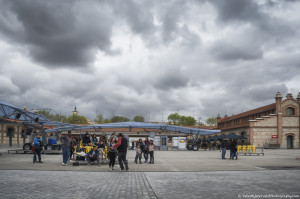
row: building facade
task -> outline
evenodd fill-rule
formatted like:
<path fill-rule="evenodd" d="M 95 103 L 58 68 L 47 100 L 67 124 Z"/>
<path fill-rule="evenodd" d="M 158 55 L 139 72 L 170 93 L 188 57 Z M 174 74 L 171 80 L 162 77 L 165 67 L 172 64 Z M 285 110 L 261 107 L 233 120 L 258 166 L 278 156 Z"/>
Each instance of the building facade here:
<path fill-rule="evenodd" d="M 300 92 L 295 100 L 292 95 L 293 94 L 288 93 L 285 100 L 278 91 L 275 98 L 275 103 L 232 116 L 230 117 L 226 116 L 222 118 L 218 115 L 218 129 L 220 129 L 222 133 L 220 134 L 228 134 L 232 133 L 243 136 L 247 138 L 246 144 L 255 145 L 259 147 L 272 148 L 286 148 L 290 149 L 295 148 L 300 148 L 300 114 Z"/>

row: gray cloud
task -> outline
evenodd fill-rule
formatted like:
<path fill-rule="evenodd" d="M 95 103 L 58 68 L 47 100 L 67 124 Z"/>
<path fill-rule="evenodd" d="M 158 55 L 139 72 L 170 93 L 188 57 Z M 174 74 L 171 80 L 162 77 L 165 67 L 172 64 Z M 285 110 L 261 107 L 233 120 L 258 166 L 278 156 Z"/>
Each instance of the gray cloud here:
<path fill-rule="evenodd" d="M 112 21 L 111 17 L 107 16 L 108 12 L 102 4 L 96 4 L 92 1 L 88 1 L 86 5 L 79 1 L 73 1 L 69 2 L 57 1 L 45 2 L 39 1 L 30 0 L 26 1 L 5 1 L 2 8 L 1 25 L 1 31 L 4 36 L 12 42 L 19 43 L 25 45 L 33 59 L 41 63 L 54 67 L 66 66 L 69 67 L 82 67 L 93 61 L 95 51 L 99 49 L 107 53 L 111 53 L 111 44 L 110 39 L 112 28 Z"/>
<path fill-rule="evenodd" d="M 55 1 L 45 2 L 29 0 L 27 1 L 2 1 L 0 16 L 0 98 L 21 107 L 36 108 L 51 108 L 53 112 L 69 116 L 76 105 L 80 113 L 93 120 L 99 112 L 109 119 L 114 114 L 132 118 L 136 115 L 142 115 L 153 121 L 166 121 L 168 114 L 176 112 L 185 115 L 192 115 L 203 120 L 208 117 L 226 113 L 230 115 L 268 104 L 273 103 L 276 92 L 280 91 L 284 95 L 288 92 L 293 92 L 294 96 L 300 91 L 299 29 L 300 31 L 299 15 L 296 11 L 300 6 L 298 2 L 268 4 L 251 1 L 190 1 L 123 1 Z"/>

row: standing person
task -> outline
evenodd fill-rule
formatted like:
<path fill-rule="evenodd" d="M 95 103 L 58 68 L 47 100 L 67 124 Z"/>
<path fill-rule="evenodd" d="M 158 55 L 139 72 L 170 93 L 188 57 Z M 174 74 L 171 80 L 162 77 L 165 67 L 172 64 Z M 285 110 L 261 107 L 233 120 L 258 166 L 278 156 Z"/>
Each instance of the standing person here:
<path fill-rule="evenodd" d="M 234 159 L 235 156 L 237 161 L 237 143 L 235 139 L 232 139 L 230 143 L 230 156 L 233 161 Z"/>
<path fill-rule="evenodd" d="M 109 145 L 108 157 L 109 159 L 109 170 L 114 170 L 114 166 L 116 157 L 116 151 L 115 144 L 116 146 L 116 141 L 115 137 L 113 137 L 110 142 Z"/>
<path fill-rule="evenodd" d="M 222 140 L 221 145 L 222 155 L 222 159 L 227 159 L 225 157 L 227 145 L 227 142 L 225 136 Z"/>
<path fill-rule="evenodd" d="M 40 138 L 40 134 L 38 133 L 36 136 L 35 140 L 34 138 L 34 150 L 33 163 L 36 163 L 36 154 L 38 157 L 39 163 L 44 163 L 41 160 L 41 154 L 42 146 L 42 142 Z"/>
<path fill-rule="evenodd" d="M 96 159 L 97 161 L 97 166 L 100 166 L 99 153 L 99 151 L 97 149 L 97 145 L 94 145 L 92 149 L 87 153 L 86 158 L 88 162 L 88 165 L 91 165 L 91 160 L 95 161 Z"/>
<path fill-rule="evenodd" d="M 147 137 L 146 136 L 144 143 L 144 147 L 143 154 L 144 152 L 145 163 L 149 162 L 148 161 L 149 147 L 149 142 Z"/>
<path fill-rule="evenodd" d="M 92 137 L 92 141 L 93 145 L 96 145 L 97 143 L 97 139 L 95 134 L 93 134 Z"/>
<path fill-rule="evenodd" d="M 70 159 L 72 159 L 72 156 L 75 150 L 75 147 L 77 147 L 77 143 L 76 138 L 73 138 L 71 142 L 70 143 Z"/>
<path fill-rule="evenodd" d="M 152 139 L 151 141 L 150 139 L 149 146 L 150 160 L 149 164 L 154 164 L 154 150 L 155 144 Z"/>
<path fill-rule="evenodd" d="M 139 158 L 139 163 L 142 164 L 141 162 L 141 158 L 142 154 L 141 145 L 137 145 L 136 152 L 135 162 L 137 165 L 137 161 Z"/>
<path fill-rule="evenodd" d="M 60 139 L 62 145 L 63 157 L 63 161 L 62 165 L 67 166 L 67 164 L 70 154 L 70 144 L 67 137 L 66 136 L 62 136 Z"/>
<path fill-rule="evenodd" d="M 212 145 L 213 149 L 213 151 L 215 151 L 216 143 L 216 141 L 214 141 Z"/>
<path fill-rule="evenodd" d="M 142 151 L 143 151 L 144 146 L 143 148 L 144 144 L 141 138 L 137 141 L 139 142 L 136 142 L 136 147 L 139 145 Z"/>
<path fill-rule="evenodd" d="M 132 140 L 132 145 L 130 149 L 130 150 L 134 150 L 134 140 Z"/>
<path fill-rule="evenodd" d="M 212 142 L 210 141 L 208 141 L 209 151 L 211 151 L 212 147 Z"/>
<path fill-rule="evenodd" d="M 128 164 L 126 158 L 128 143 L 127 139 L 121 134 L 123 133 L 120 133 L 118 137 L 118 143 L 114 146 L 117 148 L 118 154 L 118 159 L 120 166 L 120 170 L 123 171 L 124 171 L 124 167 L 123 163 L 125 164 L 125 168 L 127 172 L 129 169 Z"/>
<path fill-rule="evenodd" d="M 103 156 L 107 157 L 106 156 L 105 151 L 106 144 L 105 146 L 104 141 L 102 138 L 100 141 L 101 142 L 97 144 L 99 151 L 101 155 L 101 159 L 103 162 Z"/>
<path fill-rule="evenodd" d="M 68 135 L 67 138 L 70 145 L 69 150 L 70 148 L 70 159 L 71 157 L 72 152 L 73 154 L 72 150 L 74 150 L 74 147 L 71 146 L 72 141 L 71 134 L 72 134 L 71 131 L 68 131 Z"/>

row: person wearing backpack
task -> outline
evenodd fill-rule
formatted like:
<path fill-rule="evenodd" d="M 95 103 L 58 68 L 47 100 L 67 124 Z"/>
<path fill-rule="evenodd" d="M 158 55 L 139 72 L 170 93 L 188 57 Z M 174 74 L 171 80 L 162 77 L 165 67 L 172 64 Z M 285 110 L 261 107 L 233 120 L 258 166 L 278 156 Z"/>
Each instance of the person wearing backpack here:
<path fill-rule="evenodd" d="M 36 136 L 36 138 L 34 140 L 34 150 L 33 163 L 36 163 L 37 161 L 35 160 L 37 160 L 36 156 L 38 156 L 38 164 L 39 163 L 44 163 L 41 160 L 41 156 L 42 144 L 43 146 L 41 139 L 40 140 L 40 136 L 39 132 Z"/>

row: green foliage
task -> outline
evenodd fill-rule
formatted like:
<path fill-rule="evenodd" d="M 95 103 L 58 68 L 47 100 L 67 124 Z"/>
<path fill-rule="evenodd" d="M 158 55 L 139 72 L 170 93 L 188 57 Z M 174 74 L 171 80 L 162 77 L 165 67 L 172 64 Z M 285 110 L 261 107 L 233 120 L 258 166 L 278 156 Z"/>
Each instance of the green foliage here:
<path fill-rule="evenodd" d="M 102 114 L 98 114 L 95 120 L 93 121 L 97 124 L 103 124 L 104 122 L 104 118 Z"/>
<path fill-rule="evenodd" d="M 88 119 L 86 117 L 78 115 L 71 115 L 73 116 L 69 116 L 67 119 L 67 123 L 74 124 L 88 124 Z"/>
<path fill-rule="evenodd" d="M 218 125 L 217 124 L 217 117 L 209 117 L 206 121 L 207 125 L 212 126 Z"/>
<path fill-rule="evenodd" d="M 194 118 L 190 116 L 180 116 L 179 124 L 185 126 L 193 126 L 197 123 L 196 122 L 195 118 Z"/>
<path fill-rule="evenodd" d="M 119 116 L 113 116 L 115 117 L 111 118 L 111 122 L 113 123 L 118 122 L 129 122 L 130 120 L 130 119 L 125 117 Z"/>
<path fill-rule="evenodd" d="M 111 123 L 111 120 L 109 119 L 104 119 L 104 123 Z"/>
<path fill-rule="evenodd" d="M 67 118 L 66 116 L 62 116 L 58 114 L 52 115 L 52 113 L 51 115 L 49 111 L 41 110 L 37 112 L 37 113 L 42 115 L 46 117 L 47 118 L 52 121 L 63 122 L 67 122 Z"/>
<path fill-rule="evenodd" d="M 171 122 L 175 125 L 178 124 L 178 123 L 180 119 L 180 115 L 177 113 L 172 113 L 174 114 L 170 114 L 168 117 L 169 122 L 170 120 L 170 124 Z"/>
<path fill-rule="evenodd" d="M 37 113 L 46 117 L 46 118 L 50 119 L 51 116 L 49 111 L 44 110 L 40 110 L 38 111 L 37 112 Z"/>
<path fill-rule="evenodd" d="M 62 115 L 56 114 L 55 115 L 51 115 L 49 119 L 53 121 L 62 122 L 66 123 L 67 121 L 67 117 Z"/>
<path fill-rule="evenodd" d="M 195 118 L 194 118 L 190 116 L 182 116 L 177 113 L 173 113 L 168 116 L 169 123 L 171 124 L 171 123 L 175 125 L 179 125 L 188 126 L 193 126 L 197 123 L 196 122 Z"/>
<path fill-rule="evenodd" d="M 138 116 L 138 115 L 134 117 L 133 121 L 138 122 L 144 122 L 145 121 L 143 116 Z"/>

